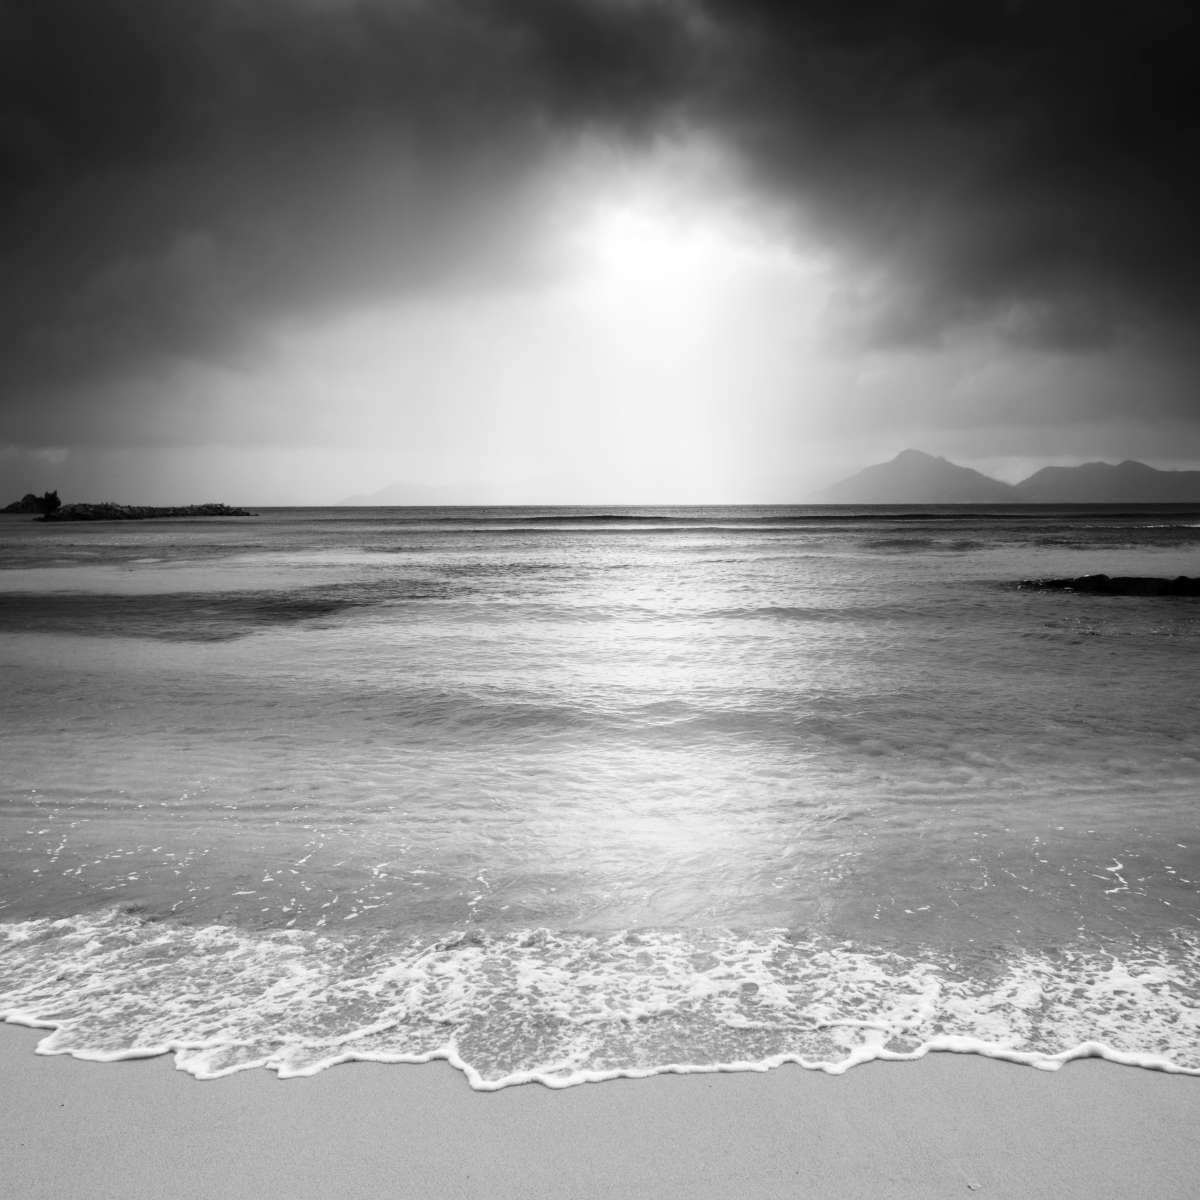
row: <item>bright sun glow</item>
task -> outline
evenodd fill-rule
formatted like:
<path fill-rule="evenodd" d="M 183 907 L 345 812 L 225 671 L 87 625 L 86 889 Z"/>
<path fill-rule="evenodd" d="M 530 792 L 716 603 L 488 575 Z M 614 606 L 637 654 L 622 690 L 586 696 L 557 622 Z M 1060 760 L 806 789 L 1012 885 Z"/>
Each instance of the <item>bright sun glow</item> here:
<path fill-rule="evenodd" d="M 588 304 L 606 310 L 612 320 L 624 326 L 630 339 L 704 326 L 722 338 L 751 320 L 762 321 L 766 310 L 787 313 L 792 341 L 828 297 L 830 261 L 821 248 L 797 242 L 795 225 L 785 222 L 764 202 L 742 190 L 730 165 L 704 147 L 683 148 L 650 162 L 595 171 L 574 196 L 573 218 L 567 218 L 566 258 L 570 289 Z"/>
<path fill-rule="evenodd" d="M 676 306 L 691 311 L 719 299 L 736 280 L 777 270 L 784 255 L 779 246 L 771 246 L 718 219 L 677 211 L 649 202 L 616 205 L 598 210 L 583 226 L 578 237 L 580 274 L 588 287 L 610 296 L 618 296 L 637 310 Z"/>
<path fill-rule="evenodd" d="M 710 226 L 672 221 L 666 213 L 623 206 L 599 214 L 585 235 L 595 270 L 602 276 L 627 282 L 644 283 L 669 283 L 717 273 L 738 255 L 739 248 L 730 236 Z"/>

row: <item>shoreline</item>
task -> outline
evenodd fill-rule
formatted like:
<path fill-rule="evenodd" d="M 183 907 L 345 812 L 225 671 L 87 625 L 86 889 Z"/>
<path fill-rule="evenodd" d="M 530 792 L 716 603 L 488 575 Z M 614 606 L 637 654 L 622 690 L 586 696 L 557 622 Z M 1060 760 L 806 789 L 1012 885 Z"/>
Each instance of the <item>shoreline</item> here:
<path fill-rule="evenodd" d="M 44 1031 L 8 1026 L 0 1034 L 0 1099 L 5 1115 L 0 1154 L 11 1193 L 31 1200 L 284 1197 L 294 1200 L 396 1196 L 700 1198 L 804 1196 L 933 1198 L 978 1194 L 991 1198 L 1086 1197 L 1090 1200 L 1152 1194 L 1160 1200 L 1193 1196 L 1200 1173 L 1200 1078 L 1083 1058 L 1052 1073 L 971 1054 L 934 1053 L 917 1062 L 871 1062 L 837 1076 L 787 1065 L 764 1073 L 665 1075 L 552 1089 L 534 1083 L 478 1093 L 445 1061 L 418 1066 L 354 1063 L 302 1079 L 281 1080 L 263 1069 L 203 1083 L 175 1069 L 169 1057 L 101 1063 L 33 1052 Z"/>

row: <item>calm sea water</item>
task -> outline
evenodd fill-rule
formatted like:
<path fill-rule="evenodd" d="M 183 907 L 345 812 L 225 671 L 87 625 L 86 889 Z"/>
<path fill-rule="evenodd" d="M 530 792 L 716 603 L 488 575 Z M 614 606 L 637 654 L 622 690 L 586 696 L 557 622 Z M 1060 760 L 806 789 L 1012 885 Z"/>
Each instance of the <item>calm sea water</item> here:
<path fill-rule="evenodd" d="M 298 1075 L 347 1059 L 452 1060 L 477 1087 L 797 1061 L 829 1070 L 941 1048 L 977 1051 L 1049 1067 L 1081 1052 L 1200 1073 L 1200 600 L 1021 591 L 1024 576 L 1200 573 L 1200 512 L 1184 509 L 692 509 L 274 510 L 249 519 L 58 525 L 0 517 L 0 1016 L 48 1029 L 43 1050 L 101 1059 L 173 1051 L 181 1068 L 203 1077 L 259 1065 Z"/>

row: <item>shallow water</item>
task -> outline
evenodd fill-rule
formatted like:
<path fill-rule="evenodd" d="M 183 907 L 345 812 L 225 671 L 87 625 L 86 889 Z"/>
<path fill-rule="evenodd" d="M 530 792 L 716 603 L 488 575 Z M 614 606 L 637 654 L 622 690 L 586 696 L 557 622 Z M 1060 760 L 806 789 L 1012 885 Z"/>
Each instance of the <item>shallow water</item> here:
<path fill-rule="evenodd" d="M 0 833 L 0 1013 L 57 1027 L 45 1047 L 98 1058 L 173 1049 L 182 1067 L 202 1076 L 262 1063 L 293 1074 L 351 1057 L 452 1059 L 480 1086 L 795 1060 L 832 1069 L 949 1044 L 1047 1065 L 1080 1051 L 1200 1072 L 1197 957 L 1200 865 L 1200 601 L 1021 591 L 1015 581 L 1037 575 L 1200 573 L 1200 515 L 1188 509 L 744 510 L 272 510 L 256 518 L 63 526 L 5 517 L 0 532 L 0 663 L 4 672 Z"/>

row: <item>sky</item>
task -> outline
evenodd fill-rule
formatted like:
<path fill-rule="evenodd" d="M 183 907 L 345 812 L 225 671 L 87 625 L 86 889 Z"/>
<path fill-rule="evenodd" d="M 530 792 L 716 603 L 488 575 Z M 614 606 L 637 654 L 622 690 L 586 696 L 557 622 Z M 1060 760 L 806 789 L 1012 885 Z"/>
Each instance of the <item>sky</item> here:
<path fill-rule="evenodd" d="M 326 504 L 379 492 L 406 503 L 776 503 L 814 499 L 832 481 L 911 445 L 1014 480 L 1045 464 L 1134 457 L 1161 467 L 1200 467 L 1200 196 L 1198 107 L 1190 92 L 1200 44 L 1191 0 L 1114 4 L 1008 0 L 197 0 L 0 0 L 0 490 L 136 503 Z"/>

